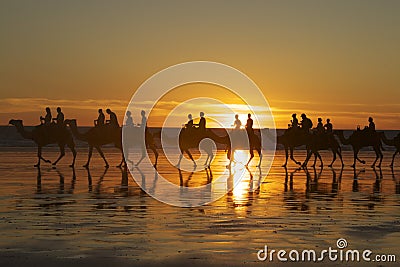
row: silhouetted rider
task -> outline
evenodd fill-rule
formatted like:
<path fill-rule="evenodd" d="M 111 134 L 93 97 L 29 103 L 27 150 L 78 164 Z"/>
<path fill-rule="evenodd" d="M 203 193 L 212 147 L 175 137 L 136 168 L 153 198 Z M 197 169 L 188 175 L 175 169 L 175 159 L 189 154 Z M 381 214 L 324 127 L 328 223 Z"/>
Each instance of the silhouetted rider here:
<path fill-rule="evenodd" d="M 300 124 L 301 124 L 302 128 L 301 128 L 303 131 L 308 133 L 312 128 L 313 124 L 311 120 L 303 113 L 301 116 L 302 120 Z"/>
<path fill-rule="evenodd" d="M 242 126 L 242 122 L 240 121 L 238 117 L 239 117 L 237 113 L 235 116 L 235 120 L 233 125 L 235 130 L 240 130 L 241 126 Z"/>
<path fill-rule="evenodd" d="M 193 114 L 188 114 L 188 121 L 185 125 L 185 128 L 189 130 L 192 130 L 194 126 L 192 115 Z"/>
<path fill-rule="evenodd" d="M 293 129 L 297 129 L 299 124 L 298 120 L 296 116 L 298 115 L 294 113 L 295 114 L 292 114 L 291 126 Z"/>
<path fill-rule="evenodd" d="M 134 125 L 132 116 L 131 115 L 131 111 L 127 111 L 126 114 L 126 118 L 125 125 L 128 126 L 132 126 Z"/>
<path fill-rule="evenodd" d="M 322 122 L 322 118 L 318 118 L 318 122 L 317 125 L 316 130 L 318 134 L 323 134 L 325 131 L 325 129 Z"/>
<path fill-rule="evenodd" d="M 373 122 L 373 118 L 371 117 L 370 116 L 368 120 L 369 122 L 368 130 L 372 133 L 376 131 L 375 123 Z"/>
<path fill-rule="evenodd" d="M 102 110 L 103 109 L 98 109 L 98 113 L 99 113 L 97 120 L 94 120 L 94 125 L 97 126 L 103 126 L 105 121 L 105 116 Z"/>
<path fill-rule="evenodd" d="M 40 116 L 41 125 L 42 124 L 47 125 L 51 125 L 50 124 L 52 120 L 52 117 L 50 108 L 48 107 L 46 107 L 46 113 L 45 117 Z"/>
<path fill-rule="evenodd" d="M 253 126 L 253 121 L 251 117 L 251 115 L 249 112 L 247 122 L 245 126 L 245 128 L 247 132 L 249 135 L 254 133 Z"/>
<path fill-rule="evenodd" d="M 110 116 L 109 120 L 105 121 L 108 123 L 112 126 L 115 127 L 119 127 L 118 119 L 117 118 L 116 114 L 109 109 L 106 110 L 106 111 L 109 116 Z"/>
<path fill-rule="evenodd" d="M 326 125 L 325 123 L 324 128 L 325 128 L 327 133 L 333 133 L 333 126 L 331 122 L 330 124 L 330 120 L 329 117 L 326 121 Z"/>
<path fill-rule="evenodd" d="M 57 125 L 63 125 L 64 123 L 64 114 L 62 112 L 60 107 L 57 107 L 57 117 L 52 119 L 54 121 L 56 121 Z"/>
<path fill-rule="evenodd" d="M 200 120 L 198 124 L 194 124 L 198 126 L 197 130 L 198 128 L 200 131 L 200 132 L 204 133 L 206 130 L 206 119 L 204 117 L 204 112 L 200 112 Z"/>

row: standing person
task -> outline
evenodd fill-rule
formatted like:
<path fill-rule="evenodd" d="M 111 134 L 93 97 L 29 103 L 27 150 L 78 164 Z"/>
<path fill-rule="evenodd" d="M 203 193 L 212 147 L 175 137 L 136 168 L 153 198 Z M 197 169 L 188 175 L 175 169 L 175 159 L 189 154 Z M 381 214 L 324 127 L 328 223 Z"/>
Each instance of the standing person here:
<path fill-rule="evenodd" d="M 102 109 L 98 109 L 98 115 L 99 113 L 97 120 L 94 120 L 94 125 L 97 126 L 103 126 L 105 121 L 105 116 Z"/>
<path fill-rule="evenodd" d="M 144 110 L 142 110 L 141 113 L 141 122 L 140 127 L 146 127 L 147 129 L 147 121 L 146 114 Z"/>
<path fill-rule="evenodd" d="M 237 113 L 235 116 L 235 120 L 233 125 L 231 126 L 234 126 L 234 130 L 240 130 L 240 129 L 242 125 L 242 123 L 239 119 L 239 117 Z"/>
<path fill-rule="evenodd" d="M 333 127 L 332 122 L 331 124 L 329 117 L 326 121 L 326 125 L 325 123 L 324 128 L 325 128 L 327 133 L 333 133 Z"/>
<path fill-rule="evenodd" d="M 131 115 L 131 111 L 127 111 L 126 114 L 127 119 L 126 120 L 125 125 L 128 126 L 132 126 L 134 125 L 132 116 Z"/>
<path fill-rule="evenodd" d="M 57 107 L 57 117 L 52 119 L 54 121 L 56 121 L 57 125 L 63 125 L 64 123 L 64 114 L 62 112 L 60 107 Z"/>
<path fill-rule="evenodd" d="M 245 126 L 245 128 L 248 134 L 252 134 L 254 133 L 253 126 L 253 121 L 251 117 L 251 115 L 249 112 L 247 122 Z"/>
<path fill-rule="evenodd" d="M 46 113 L 45 117 L 40 116 L 41 125 L 42 124 L 47 125 L 51 125 L 50 124 L 52 120 L 52 117 L 50 108 L 48 107 L 46 107 Z"/>
<path fill-rule="evenodd" d="M 119 128 L 119 125 L 117 117 L 115 113 L 113 112 L 108 108 L 106 111 L 110 118 L 105 122 L 107 122 L 112 126 L 117 128 L 118 126 Z"/>

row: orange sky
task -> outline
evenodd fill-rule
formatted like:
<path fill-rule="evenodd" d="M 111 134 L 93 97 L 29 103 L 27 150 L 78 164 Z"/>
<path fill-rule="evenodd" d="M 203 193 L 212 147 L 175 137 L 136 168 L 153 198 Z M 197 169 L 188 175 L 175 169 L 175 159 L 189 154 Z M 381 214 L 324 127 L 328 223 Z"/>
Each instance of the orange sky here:
<path fill-rule="evenodd" d="M 45 107 L 62 107 L 67 118 L 77 118 L 80 125 L 90 125 L 97 115 L 96 111 L 99 107 L 115 109 L 122 120 L 126 106 L 135 90 L 150 76 L 166 67 L 186 61 L 203 60 L 220 62 L 232 66 L 245 73 L 260 87 L 270 104 L 278 127 L 286 127 L 292 113 L 307 113 L 315 122 L 317 117 L 330 118 L 336 128 L 355 128 L 358 124 L 365 125 L 369 116 L 374 116 L 378 129 L 399 129 L 400 67 L 400 15 L 400 2 L 396 1 L 289 1 L 205 1 L 197 2 L 177 1 L 118 1 L 114 2 L 92 1 L 66 1 L 62 2 L 44 1 L 1 1 L 0 6 L 0 36 L 2 47 L 0 51 L 0 124 L 5 126 L 10 118 L 24 119 L 27 124 L 36 124 Z M 210 97 L 220 97 L 215 90 L 201 90 Z M 182 92 L 177 95 L 171 95 L 169 100 L 179 101 Z M 224 102 L 237 103 L 226 96 Z M 187 114 L 181 114 L 184 121 Z"/>

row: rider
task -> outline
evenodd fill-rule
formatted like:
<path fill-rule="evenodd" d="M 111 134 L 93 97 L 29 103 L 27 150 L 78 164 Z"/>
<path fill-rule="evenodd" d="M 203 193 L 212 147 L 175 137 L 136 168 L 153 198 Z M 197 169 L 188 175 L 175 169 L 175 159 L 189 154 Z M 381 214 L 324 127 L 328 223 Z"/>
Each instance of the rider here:
<path fill-rule="evenodd" d="M 97 120 L 94 120 L 94 125 L 97 126 L 102 126 L 104 125 L 105 117 L 105 116 L 102 109 L 98 109 L 98 113 L 99 113 Z"/>
<path fill-rule="evenodd" d="M 52 117 L 50 108 L 48 107 L 46 107 L 46 113 L 45 117 L 40 116 L 41 125 L 42 124 L 47 125 L 51 125 L 50 124 L 52 120 Z"/>
<path fill-rule="evenodd" d="M 318 123 L 316 129 L 316 130 L 318 134 L 323 134 L 325 131 L 325 129 L 322 122 L 322 118 L 318 118 Z"/>
<path fill-rule="evenodd" d="M 249 112 L 247 122 L 245 126 L 245 128 L 248 134 L 252 134 L 254 133 L 253 126 L 253 121 L 251 117 L 251 115 Z"/>
<path fill-rule="evenodd" d="M 204 117 L 204 112 L 200 112 L 200 120 L 198 124 L 194 124 L 198 126 L 197 129 L 201 130 L 199 131 L 203 133 L 206 131 L 206 119 Z"/>
<path fill-rule="evenodd" d="M 327 133 L 333 133 L 333 126 L 331 122 L 330 124 L 330 120 L 329 117 L 326 121 L 326 125 L 325 123 L 324 128 L 325 128 Z"/>
<path fill-rule="evenodd" d="M 64 114 L 62 112 L 60 107 L 57 107 L 57 117 L 52 119 L 52 120 L 57 122 L 55 123 L 58 125 L 63 125 L 64 121 Z"/>
<path fill-rule="evenodd" d="M 128 126 L 132 126 L 134 125 L 132 116 L 131 115 L 131 111 L 127 111 L 126 114 L 127 119 L 126 120 L 125 125 Z"/>
<path fill-rule="evenodd" d="M 373 122 L 373 118 L 371 117 L 369 117 L 368 122 L 369 120 L 369 124 L 368 129 L 370 133 L 374 133 L 376 130 L 375 123 Z"/>
<path fill-rule="evenodd" d="M 117 127 L 119 127 L 119 125 L 117 117 L 115 113 L 113 112 L 108 108 L 106 111 L 109 115 L 110 117 L 110 119 L 106 121 L 106 122 L 112 126 Z"/>
<path fill-rule="evenodd" d="M 233 125 L 231 126 L 234 126 L 234 130 L 240 130 L 240 129 L 242 125 L 242 123 L 239 119 L 239 115 L 237 113 L 235 116 L 235 120 Z"/>
<path fill-rule="evenodd" d="M 294 113 L 293 115 L 292 113 L 291 128 L 296 129 L 297 129 L 299 124 L 298 120 L 296 116 L 298 115 Z"/>
<path fill-rule="evenodd" d="M 188 121 L 185 125 L 185 128 L 189 130 L 191 130 L 195 127 L 192 125 L 194 125 L 193 121 L 192 114 L 188 114 Z"/>
<path fill-rule="evenodd" d="M 300 124 L 302 126 L 301 128 L 304 132 L 308 133 L 312 128 L 313 124 L 311 120 L 312 119 L 307 118 L 307 116 L 303 113 L 301 116 L 302 120 Z"/>

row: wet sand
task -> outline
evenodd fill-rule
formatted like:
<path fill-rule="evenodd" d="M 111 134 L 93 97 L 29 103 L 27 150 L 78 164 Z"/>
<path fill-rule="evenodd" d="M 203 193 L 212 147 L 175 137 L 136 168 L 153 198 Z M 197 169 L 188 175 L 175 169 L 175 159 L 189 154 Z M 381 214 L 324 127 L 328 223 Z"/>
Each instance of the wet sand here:
<path fill-rule="evenodd" d="M 78 151 L 77 166 L 74 171 L 68 167 L 72 157 L 68 154 L 55 169 L 44 163 L 39 170 L 33 167 L 36 160 L 34 148 L 1 148 L 0 159 L 0 225 L 1 229 L 0 246 L 0 266 L 20 266 L 24 264 L 31 266 L 111 266 L 186 266 L 191 265 L 240 266 L 283 265 L 276 260 L 272 262 L 259 262 L 255 253 L 266 245 L 272 249 L 309 249 L 322 250 L 330 246 L 335 247 L 337 238 L 345 238 L 351 249 L 369 249 L 376 253 L 397 254 L 400 248 L 400 161 L 393 171 L 388 167 L 392 152 L 386 150 L 382 169 L 374 170 L 368 166 L 374 159 L 374 152 L 362 151 L 359 156 L 367 161 L 367 166 L 360 166 L 354 171 L 350 166 L 353 154 L 349 151 L 343 151 L 346 166 L 342 170 L 339 162 L 332 168 L 309 168 L 305 172 L 290 162 L 286 171 L 281 166 L 284 161 L 282 151 L 278 151 L 268 176 L 264 167 L 258 170 L 253 162 L 241 183 L 229 194 L 216 202 L 198 208 L 178 208 L 159 202 L 143 192 L 130 175 L 126 176 L 122 170 L 114 167 L 121 160 L 118 151 L 106 147 L 105 152 L 111 166 L 107 170 L 97 153 L 93 158 L 92 166 L 89 171 L 81 166 L 85 163 L 87 152 L 83 149 Z M 206 171 L 202 170 L 193 174 L 184 171 L 181 178 L 186 186 L 196 186 L 206 183 L 208 178 Z M 226 161 L 224 152 L 220 151 L 210 168 L 214 176 L 225 170 Z M 159 169 L 179 184 L 180 178 L 177 169 L 167 165 L 161 156 Z M 53 161 L 57 156 L 57 149 L 48 147 L 43 154 Z M 342 266 L 353 266 L 355 263 L 327 262 L 323 265 Z M 331 161 L 331 152 L 322 152 L 326 166 Z M 304 160 L 304 151 L 295 151 L 297 160 Z M 367 266 L 390 266 L 390 263 L 371 263 Z M 261 183 L 259 190 L 250 193 L 249 188 L 256 188 Z M 260 175 L 266 179 L 260 183 Z M 359 262 L 360 267 L 367 263 Z"/>

